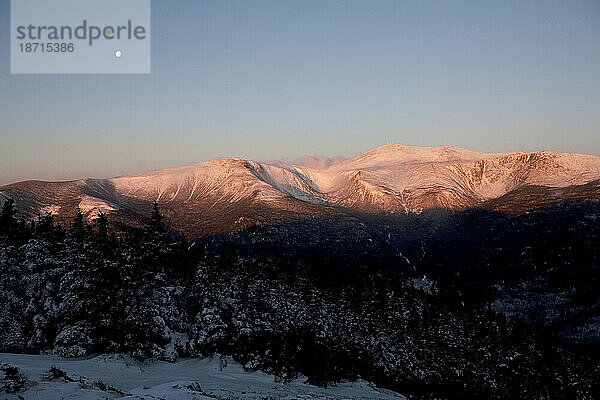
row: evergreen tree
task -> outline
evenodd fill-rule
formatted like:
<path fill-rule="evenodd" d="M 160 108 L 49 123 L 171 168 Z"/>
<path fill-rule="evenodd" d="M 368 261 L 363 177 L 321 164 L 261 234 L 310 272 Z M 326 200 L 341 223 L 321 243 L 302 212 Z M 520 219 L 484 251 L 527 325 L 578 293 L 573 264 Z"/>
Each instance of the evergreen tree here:
<path fill-rule="evenodd" d="M 52 239 L 60 228 L 55 225 L 54 217 L 51 213 L 47 213 L 39 216 L 36 224 L 35 225 L 35 232 L 39 238 Z"/>
<path fill-rule="evenodd" d="M 9 199 L 4 202 L 4 204 L 0 213 L 0 232 L 11 233 L 17 228 L 16 223 L 15 216 L 16 212 L 14 200 L 13 199 Z"/>
<path fill-rule="evenodd" d="M 73 233 L 78 234 L 82 234 L 84 230 L 84 217 L 82 212 L 80 208 L 78 207 L 76 211 L 76 213 L 73 219 L 70 230 Z"/>
<path fill-rule="evenodd" d="M 164 241 L 166 238 L 166 232 L 165 227 L 163 221 L 163 216 L 160 211 L 158 204 L 155 200 L 153 203 L 153 208 L 148 225 L 146 227 L 146 232 L 151 240 L 155 240 Z"/>
<path fill-rule="evenodd" d="M 105 212 L 99 212 L 97 217 L 95 221 L 97 225 L 97 240 L 101 243 L 107 243 L 109 239 L 108 230 L 108 220 Z"/>
<path fill-rule="evenodd" d="M 76 244 L 79 247 L 83 246 L 86 234 L 86 229 L 84 221 L 84 215 L 78 207 L 77 210 L 69 229 L 68 235 L 69 239 L 73 240 Z"/>
<path fill-rule="evenodd" d="M 166 238 L 166 231 L 163 222 L 163 217 L 161 213 L 157 202 L 154 202 L 152 212 L 144 234 L 142 246 L 142 262 L 137 265 L 141 268 L 137 271 L 136 276 L 140 277 L 146 274 L 152 277 L 155 273 L 162 272 L 173 269 L 173 247 L 168 245 Z"/>

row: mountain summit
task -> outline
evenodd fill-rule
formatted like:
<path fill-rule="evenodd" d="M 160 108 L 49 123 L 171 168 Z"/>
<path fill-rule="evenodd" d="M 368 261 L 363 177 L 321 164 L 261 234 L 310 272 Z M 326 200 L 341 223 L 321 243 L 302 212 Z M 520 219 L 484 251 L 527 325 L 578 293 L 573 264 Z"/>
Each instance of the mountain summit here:
<path fill-rule="evenodd" d="M 390 143 L 349 159 L 330 159 L 326 162 L 307 158 L 291 163 L 264 163 L 235 158 L 226 158 L 144 174 L 106 179 L 85 179 L 67 182 L 27 181 L 0 187 L 0 197 L 14 199 L 21 214 L 30 218 L 46 211 L 55 214 L 59 221 L 69 221 L 78 207 L 91 219 L 100 211 L 110 213 L 112 221 L 121 226 L 142 226 L 154 200 L 159 203 L 172 229 L 189 238 L 242 230 L 254 225 L 269 224 L 350 212 L 415 212 L 430 208 L 462 209 L 476 207 L 513 214 L 563 201 L 600 201 L 600 156 L 552 152 L 488 154 L 454 147 L 416 147 Z"/>

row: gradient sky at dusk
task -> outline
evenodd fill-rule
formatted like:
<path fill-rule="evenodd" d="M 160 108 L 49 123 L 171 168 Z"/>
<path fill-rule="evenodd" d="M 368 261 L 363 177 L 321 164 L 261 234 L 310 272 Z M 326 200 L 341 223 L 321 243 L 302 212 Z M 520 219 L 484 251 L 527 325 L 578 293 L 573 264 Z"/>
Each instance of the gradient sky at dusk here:
<path fill-rule="evenodd" d="M 156 0 L 152 2 L 152 73 L 148 75 L 10 75 L 10 1 L 0 0 L 0 184 L 26 179 L 69 179 L 88 176 L 104 177 L 141 172 L 226 156 L 263 160 L 299 157 L 306 154 L 351 156 L 390 142 L 427 146 L 450 145 L 488 152 L 549 150 L 600 154 L 600 1 L 578 1 L 306 1 L 242 1 Z"/>

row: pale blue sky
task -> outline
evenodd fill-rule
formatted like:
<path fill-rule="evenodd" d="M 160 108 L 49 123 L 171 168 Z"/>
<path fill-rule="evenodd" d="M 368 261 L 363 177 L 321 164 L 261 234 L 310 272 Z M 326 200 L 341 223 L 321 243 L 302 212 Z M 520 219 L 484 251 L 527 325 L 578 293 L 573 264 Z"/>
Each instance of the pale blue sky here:
<path fill-rule="evenodd" d="M 594 1 L 327 1 L 244 1 L 154 0 L 152 11 L 152 75 L 11 75 L 9 49 L 10 1 L 0 0 L 0 184 L 26 179 L 68 179 L 87 176 L 103 177 L 147 171 L 225 156 L 236 156 L 258 160 L 294 158 L 307 154 L 351 156 L 389 142 L 426 146 L 451 145 L 489 152 L 549 150 L 600 154 L 600 2 Z"/>

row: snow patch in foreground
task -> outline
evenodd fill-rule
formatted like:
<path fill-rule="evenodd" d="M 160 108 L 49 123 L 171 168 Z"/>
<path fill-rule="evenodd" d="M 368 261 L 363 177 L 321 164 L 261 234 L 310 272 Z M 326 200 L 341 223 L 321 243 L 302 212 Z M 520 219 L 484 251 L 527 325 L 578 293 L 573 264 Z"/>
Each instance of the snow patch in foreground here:
<path fill-rule="evenodd" d="M 117 355 L 103 355 L 82 359 L 65 359 L 57 356 L 10 354 L 0 354 L 0 365 L 17 367 L 22 375 L 27 379 L 26 390 L 19 393 L 4 395 L 3 399 L 83 399 L 87 400 L 112 399 L 175 399 L 179 400 L 226 399 L 405 399 L 393 391 L 380 389 L 365 381 L 349 382 L 323 388 L 305 384 L 301 378 L 290 383 L 282 383 L 272 376 L 261 372 L 246 372 L 241 365 L 228 358 L 226 364 L 220 358 L 208 359 L 188 359 L 170 363 L 161 361 L 150 363 L 139 363 L 128 357 Z M 53 366 L 66 373 L 66 377 L 57 377 L 56 373 L 50 375 L 49 370 Z M 0 372 L 0 388 L 7 385 L 6 373 Z"/>

